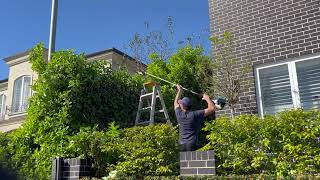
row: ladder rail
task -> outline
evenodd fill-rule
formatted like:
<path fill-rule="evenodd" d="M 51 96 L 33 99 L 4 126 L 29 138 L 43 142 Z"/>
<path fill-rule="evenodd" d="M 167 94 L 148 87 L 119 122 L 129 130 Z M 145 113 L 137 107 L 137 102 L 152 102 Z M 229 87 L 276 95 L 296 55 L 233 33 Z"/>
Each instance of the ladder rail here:
<path fill-rule="evenodd" d="M 163 97 L 161 92 L 160 87 L 157 87 L 158 94 L 160 98 L 160 101 L 162 105 L 162 109 L 166 120 L 169 125 L 172 126 L 172 124 L 169 118 L 169 117 L 165 104 Z"/>
<path fill-rule="evenodd" d="M 160 86 L 156 84 L 152 86 L 152 92 L 150 93 L 148 93 L 146 88 L 144 84 L 144 88 L 141 92 L 141 96 L 140 94 L 138 109 L 135 121 L 135 125 L 146 125 L 144 124 L 154 125 L 155 123 L 155 114 L 160 112 L 164 114 L 164 118 L 168 124 L 172 127 L 172 124 L 169 117 L 165 104 L 161 91 Z M 141 123 L 141 113 L 146 110 L 150 111 L 149 113 L 150 119 L 149 117 L 149 121 L 142 121 Z M 157 98 L 159 98 L 161 103 L 162 109 L 156 111 L 156 104 Z M 143 101 L 146 100 L 147 100 L 148 107 L 144 107 L 143 109 Z M 151 98 L 151 102 L 150 104 L 150 100 Z"/>
<path fill-rule="evenodd" d="M 153 88 L 153 91 L 151 103 L 150 120 L 150 124 L 153 125 L 154 125 L 154 118 L 156 101 L 156 96 L 157 88 L 155 85 Z"/>
<path fill-rule="evenodd" d="M 144 93 L 144 90 L 141 91 L 141 96 L 140 95 L 139 102 L 138 109 L 136 117 L 135 124 L 138 124 L 141 117 L 141 111 L 143 104 L 142 97 L 141 97 Z"/>

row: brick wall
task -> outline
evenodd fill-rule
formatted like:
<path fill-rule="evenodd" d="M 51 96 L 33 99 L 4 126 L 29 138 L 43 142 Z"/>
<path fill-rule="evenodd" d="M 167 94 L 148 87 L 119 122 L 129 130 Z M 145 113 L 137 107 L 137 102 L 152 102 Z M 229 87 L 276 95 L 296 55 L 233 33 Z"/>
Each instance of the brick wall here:
<path fill-rule="evenodd" d="M 85 159 L 72 158 L 70 159 L 57 158 L 52 161 L 52 179 L 55 180 L 78 180 L 82 177 L 86 177 L 91 175 L 91 163 Z"/>
<path fill-rule="evenodd" d="M 237 67 L 241 67 L 244 63 L 248 62 L 253 65 L 257 64 L 278 62 L 292 58 L 318 53 L 320 53 L 320 0 L 209 0 L 210 24 L 211 36 L 219 36 L 225 31 L 231 31 L 235 36 L 235 42 L 237 43 L 236 54 L 238 61 Z M 247 76 L 250 80 L 250 89 L 242 94 L 240 98 L 240 102 L 236 109 L 237 114 L 246 113 L 256 113 L 256 103 L 254 79 L 253 71 Z M 247 60 L 247 52 L 252 56 L 252 60 Z M 225 114 L 230 112 L 227 108 Z"/>
<path fill-rule="evenodd" d="M 216 175 L 215 166 L 214 151 L 189 151 L 187 152 L 180 152 L 180 175 L 183 176 L 204 175 Z"/>

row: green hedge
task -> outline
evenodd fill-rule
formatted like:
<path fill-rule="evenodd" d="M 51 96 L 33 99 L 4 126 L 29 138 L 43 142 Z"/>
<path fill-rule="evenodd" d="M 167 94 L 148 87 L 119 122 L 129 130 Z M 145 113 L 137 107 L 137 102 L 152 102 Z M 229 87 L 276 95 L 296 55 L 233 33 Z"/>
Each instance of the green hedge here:
<path fill-rule="evenodd" d="M 178 139 L 178 131 L 165 124 L 160 125 L 141 127 L 136 127 L 125 129 L 121 138 L 118 148 L 121 153 L 120 158 L 115 167 L 119 175 L 124 176 L 133 175 L 139 177 L 154 175 L 175 175 L 179 174 L 179 150 L 177 145 Z"/>
<path fill-rule="evenodd" d="M 139 178 L 139 180 L 263 180 L 268 179 L 266 180 L 281 179 L 279 178 L 278 178 L 274 175 L 259 174 L 257 175 L 253 174 L 255 175 L 236 175 L 216 176 L 147 176 Z M 295 179 L 301 180 L 320 179 L 320 175 L 292 175 L 282 179 L 294 180 Z M 115 178 L 112 180 L 135 180 L 138 178 L 134 176 L 130 177 L 127 177 Z M 84 177 L 86 178 L 82 178 L 82 180 L 102 180 L 97 178 L 96 178 Z M 107 178 L 102 179 L 104 180 Z"/>
<path fill-rule="evenodd" d="M 166 61 L 156 54 L 151 54 L 150 57 L 153 63 L 148 64 L 147 71 L 149 73 L 170 81 L 172 82 L 181 84 L 184 87 L 192 90 L 196 92 L 205 92 L 207 89 L 206 83 L 203 83 L 205 78 L 203 75 L 204 66 L 210 62 L 209 57 L 205 55 L 203 48 L 201 46 L 193 47 L 190 45 L 186 46 L 178 49 L 179 50 L 175 53 Z M 148 77 L 153 81 L 158 82 L 161 86 L 161 91 L 165 98 L 164 99 L 169 115 L 173 124 L 177 124 L 174 112 L 173 104 L 176 93 L 176 87 L 171 85 L 166 82 L 161 81 L 155 78 Z M 204 108 L 199 104 L 202 104 L 201 98 L 187 91 L 183 91 L 183 96 L 187 96 L 191 98 L 195 109 Z"/>
<path fill-rule="evenodd" d="M 217 172 L 224 175 L 229 174 L 274 174 L 278 176 L 286 176 L 296 174 L 315 174 L 320 172 L 320 115 L 319 111 L 311 111 L 305 112 L 300 109 L 298 110 L 293 110 L 280 113 L 274 116 L 267 116 L 262 119 L 254 115 L 242 115 L 232 119 L 225 117 L 221 117 L 214 121 L 207 123 L 204 129 L 209 132 L 208 138 L 210 142 L 203 149 L 214 149 L 218 160 L 217 165 Z"/>
<path fill-rule="evenodd" d="M 71 158 L 76 157 L 88 159 L 93 163 L 93 176 L 98 177 L 107 176 L 111 170 L 116 170 L 118 175 L 122 177 L 133 176 L 141 178 L 145 176 L 152 175 L 167 176 L 178 175 L 179 171 L 179 156 L 177 143 L 178 141 L 178 133 L 176 129 L 164 124 L 142 127 L 136 127 L 121 129 L 112 122 L 107 130 L 100 130 L 96 127 L 81 127 L 79 132 L 72 136 L 65 136 L 64 147 L 58 147 L 64 151 L 63 158 Z M 0 151 L 0 172 L 6 172 L 8 177 L 18 175 L 20 179 L 50 179 L 51 173 L 51 163 L 50 158 L 53 158 L 50 152 L 54 152 L 50 146 L 44 150 L 26 151 L 33 150 L 17 139 L 22 131 L 20 129 L 8 135 L 4 134 L 0 134 L 0 143 L 2 147 Z M 21 140 L 25 140 L 23 137 Z"/>
<path fill-rule="evenodd" d="M 152 126 L 127 128 L 120 130 L 113 122 L 109 127 L 108 131 L 98 131 L 94 129 L 86 128 L 81 129 L 81 131 L 70 139 L 70 145 L 80 156 L 78 157 L 89 159 L 93 162 L 94 174 L 97 177 L 107 176 L 110 171 L 116 170 L 118 176 L 124 177 L 129 176 L 141 177 L 151 175 L 157 175 L 161 176 L 170 175 L 177 175 L 179 172 L 179 156 L 177 143 L 178 139 L 178 135 L 177 130 L 165 124 L 161 124 Z"/>
<path fill-rule="evenodd" d="M 50 159 L 56 157 L 75 157 L 84 153 L 75 148 L 74 142 L 77 142 L 78 134 L 81 131 L 89 131 L 84 128 L 93 129 L 104 132 L 108 124 L 114 121 L 122 127 L 129 127 L 134 123 L 140 92 L 142 88 L 142 82 L 140 77 L 132 76 L 125 71 L 113 71 L 102 62 L 88 62 L 83 54 L 78 55 L 71 51 L 59 51 L 53 54 L 52 59 L 47 63 L 44 61 L 45 57 L 43 45 L 39 44 L 30 52 L 30 60 L 32 64 L 32 69 L 39 75 L 32 88 L 34 93 L 30 100 L 27 119 L 20 128 L 10 134 L 6 147 L 9 153 L 6 157 L 10 158 L 12 168 L 19 172 L 19 176 L 28 179 L 49 179 L 51 171 L 51 163 Z M 104 136 L 99 133 L 95 136 Z"/>

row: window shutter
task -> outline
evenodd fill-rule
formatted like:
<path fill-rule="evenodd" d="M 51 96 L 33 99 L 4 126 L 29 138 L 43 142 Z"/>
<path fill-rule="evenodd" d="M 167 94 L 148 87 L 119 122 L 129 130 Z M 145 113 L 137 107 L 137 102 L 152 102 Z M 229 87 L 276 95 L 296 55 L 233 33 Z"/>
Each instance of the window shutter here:
<path fill-rule="evenodd" d="M 298 82 L 299 91 L 301 106 L 304 109 L 319 108 L 320 106 L 320 58 L 316 59 L 296 62 L 296 67 Z"/>
<path fill-rule="evenodd" d="M 289 108 L 293 108 L 293 105 L 291 89 L 289 73 L 287 64 L 277 66 L 273 67 L 265 68 L 259 70 L 260 85 L 261 91 L 261 99 L 263 107 L 263 113 L 266 114 L 273 114 L 278 112 Z"/>

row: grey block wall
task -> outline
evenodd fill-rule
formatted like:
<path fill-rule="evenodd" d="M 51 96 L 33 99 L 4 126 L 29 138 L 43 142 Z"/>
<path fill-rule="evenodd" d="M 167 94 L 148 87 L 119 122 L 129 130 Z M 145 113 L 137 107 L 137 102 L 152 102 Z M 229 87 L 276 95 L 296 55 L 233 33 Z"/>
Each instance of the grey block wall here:
<path fill-rule="evenodd" d="M 55 180 L 78 180 L 83 177 L 87 177 L 91 175 L 91 164 L 89 160 L 83 159 L 74 158 L 68 159 L 59 158 L 58 160 L 54 159 L 52 162 L 52 179 Z"/>
<path fill-rule="evenodd" d="M 236 56 L 238 60 L 235 71 L 239 70 L 245 63 L 249 62 L 253 65 L 260 64 L 265 64 L 284 61 L 303 56 L 320 53 L 320 0 L 209 0 L 209 6 L 210 26 L 211 36 L 220 36 L 225 30 L 233 33 L 237 44 L 236 51 Z M 237 114 L 248 113 L 257 113 L 256 102 L 256 97 L 254 81 L 254 76 L 253 71 L 246 76 L 250 81 L 250 89 L 242 94 L 240 98 L 240 102 L 236 109 Z M 231 112 L 227 109 L 220 111 L 227 114 Z M 247 58 L 248 52 L 252 56 L 252 60 Z M 215 47 L 212 47 L 214 57 Z"/>
<path fill-rule="evenodd" d="M 215 164 L 214 151 L 190 151 L 186 152 L 180 152 L 180 175 L 183 176 L 187 176 L 202 175 L 200 176 L 207 175 L 215 175 L 216 173 Z"/>

